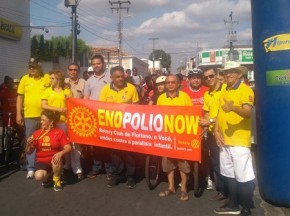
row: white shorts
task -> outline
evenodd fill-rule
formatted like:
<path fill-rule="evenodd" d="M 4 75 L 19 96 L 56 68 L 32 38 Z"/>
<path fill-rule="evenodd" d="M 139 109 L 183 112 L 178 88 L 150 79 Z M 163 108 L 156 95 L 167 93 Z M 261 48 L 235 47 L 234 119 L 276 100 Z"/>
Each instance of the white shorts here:
<path fill-rule="evenodd" d="M 250 148 L 237 146 L 225 146 L 220 149 L 220 166 L 221 174 L 226 177 L 233 178 L 234 178 L 239 182 L 247 182 L 252 180 L 255 179 Z"/>

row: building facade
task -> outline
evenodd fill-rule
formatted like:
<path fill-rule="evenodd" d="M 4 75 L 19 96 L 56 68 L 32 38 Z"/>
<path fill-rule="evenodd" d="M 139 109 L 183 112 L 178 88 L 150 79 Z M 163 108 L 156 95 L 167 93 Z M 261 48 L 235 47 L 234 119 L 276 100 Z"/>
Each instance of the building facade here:
<path fill-rule="evenodd" d="M 30 55 L 30 4 L 29 0 L 1 0 L 0 11 L 1 9 L 0 18 L 0 45 L 1 49 L 0 62 L 0 83 L 2 83 L 5 75 L 7 75 L 13 78 L 19 78 L 27 72 L 27 66 Z"/>

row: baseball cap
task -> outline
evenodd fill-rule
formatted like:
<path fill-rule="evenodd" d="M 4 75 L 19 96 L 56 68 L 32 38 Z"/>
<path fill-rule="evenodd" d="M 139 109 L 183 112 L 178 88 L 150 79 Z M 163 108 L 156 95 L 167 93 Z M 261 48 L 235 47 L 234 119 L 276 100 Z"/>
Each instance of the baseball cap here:
<path fill-rule="evenodd" d="M 166 76 L 161 76 L 157 77 L 157 79 L 155 81 L 156 85 L 157 84 L 164 82 L 165 82 L 166 78 Z"/>
<path fill-rule="evenodd" d="M 93 72 L 94 70 L 92 66 L 88 67 L 88 71 L 87 69 L 88 72 Z"/>
<path fill-rule="evenodd" d="M 32 57 L 32 58 L 29 59 L 28 65 L 31 66 L 36 67 L 40 67 L 41 65 L 41 63 L 39 59 L 37 58 Z"/>
<path fill-rule="evenodd" d="M 188 78 L 193 76 L 197 76 L 202 77 L 202 70 L 198 68 L 193 68 L 192 70 L 188 71 L 187 76 Z"/>

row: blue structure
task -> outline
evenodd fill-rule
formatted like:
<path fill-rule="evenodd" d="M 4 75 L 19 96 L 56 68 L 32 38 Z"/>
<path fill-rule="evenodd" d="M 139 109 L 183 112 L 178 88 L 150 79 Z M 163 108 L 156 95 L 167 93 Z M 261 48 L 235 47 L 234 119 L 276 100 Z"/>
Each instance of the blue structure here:
<path fill-rule="evenodd" d="M 254 61 L 254 66 L 256 86 L 255 89 L 257 116 L 258 159 L 257 165 L 260 193 L 263 199 L 270 203 L 281 206 L 290 207 L 290 135 L 290 40 L 290 0 L 252 0 L 252 19 L 253 39 Z"/>

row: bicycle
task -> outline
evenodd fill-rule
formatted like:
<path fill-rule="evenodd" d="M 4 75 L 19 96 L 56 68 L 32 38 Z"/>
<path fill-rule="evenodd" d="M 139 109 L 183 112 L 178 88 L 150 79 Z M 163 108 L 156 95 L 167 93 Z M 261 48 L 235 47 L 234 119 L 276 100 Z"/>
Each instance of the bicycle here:
<path fill-rule="evenodd" d="M 147 155 L 146 157 L 145 166 L 145 178 L 147 185 L 151 191 L 157 187 L 161 180 L 162 171 L 161 166 L 162 157 L 158 156 L 151 155 Z M 193 179 L 193 188 L 195 197 L 200 197 L 202 193 L 203 189 L 202 182 L 202 177 L 200 167 L 201 163 L 197 161 L 193 161 L 195 162 L 192 162 L 192 172 L 189 176 L 189 178 L 190 184 Z M 193 178 L 192 180 L 191 176 L 192 174 Z"/>
<path fill-rule="evenodd" d="M 16 113 L 12 113 L 11 112 L 7 113 L 1 113 L 8 116 L 7 124 L 8 125 L 4 126 L 2 148 L 2 154 L 5 166 L 8 168 L 9 166 L 12 161 L 12 153 L 16 151 L 17 153 L 16 161 L 18 166 L 20 165 L 20 154 L 22 151 L 22 139 L 20 136 L 20 134 L 18 134 L 16 129 L 13 125 L 12 116 Z"/>

